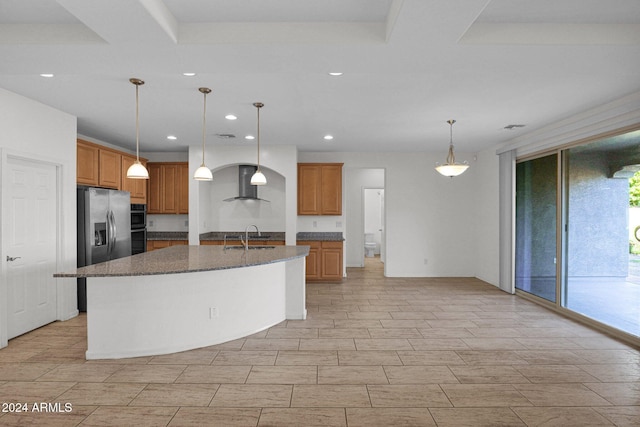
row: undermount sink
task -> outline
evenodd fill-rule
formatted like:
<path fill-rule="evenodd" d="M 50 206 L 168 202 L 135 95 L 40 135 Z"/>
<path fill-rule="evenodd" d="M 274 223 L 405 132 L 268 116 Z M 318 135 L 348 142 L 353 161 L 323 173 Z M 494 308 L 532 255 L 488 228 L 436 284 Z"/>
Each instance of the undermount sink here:
<path fill-rule="evenodd" d="M 275 246 L 255 245 L 251 245 L 247 247 L 249 250 L 266 249 L 273 249 L 276 247 Z M 227 246 L 226 249 L 245 249 L 245 247 L 243 246 L 233 245 L 235 246 Z"/>

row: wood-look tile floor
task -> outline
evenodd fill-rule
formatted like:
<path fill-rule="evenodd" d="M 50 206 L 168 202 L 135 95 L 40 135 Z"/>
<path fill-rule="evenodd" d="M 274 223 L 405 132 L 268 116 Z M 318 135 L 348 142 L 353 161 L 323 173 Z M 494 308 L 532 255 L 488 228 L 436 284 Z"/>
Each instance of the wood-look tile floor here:
<path fill-rule="evenodd" d="M 384 278 L 380 261 L 368 258 L 365 269 L 348 269 L 348 279 L 340 284 L 308 284 L 307 291 L 308 320 L 288 321 L 244 339 L 178 354 L 117 360 L 86 361 L 86 316 L 63 322 L 57 322 L 11 340 L 8 347 L 0 350 L 0 425 L 93 426 L 445 426 L 640 426 L 640 351 L 520 298 L 504 293 L 476 279 Z M 61 403 L 61 412 L 34 412 L 33 403 Z M 27 412 L 4 412 L 16 408 L 8 403 L 27 403 Z M 65 403 L 71 404 L 71 412 L 63 412 Z"/>

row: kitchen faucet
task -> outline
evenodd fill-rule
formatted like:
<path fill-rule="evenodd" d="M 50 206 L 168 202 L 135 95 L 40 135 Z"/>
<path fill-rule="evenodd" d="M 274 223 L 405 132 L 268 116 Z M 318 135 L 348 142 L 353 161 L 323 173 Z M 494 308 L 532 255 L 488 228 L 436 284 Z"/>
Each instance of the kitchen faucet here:
<path fill-rule="evenodd" d="M 245 251 L 248 250 L 249 240 L 248 231 L 250 227 L 254 227 L 257 233 L 258 233 L 258 237 L 262 236 L 257 226 L 253 224 L 252 225 L 248 225 L 245 229 L 245 240 L 241 243 L 243 243 L 245 247 Z"/>

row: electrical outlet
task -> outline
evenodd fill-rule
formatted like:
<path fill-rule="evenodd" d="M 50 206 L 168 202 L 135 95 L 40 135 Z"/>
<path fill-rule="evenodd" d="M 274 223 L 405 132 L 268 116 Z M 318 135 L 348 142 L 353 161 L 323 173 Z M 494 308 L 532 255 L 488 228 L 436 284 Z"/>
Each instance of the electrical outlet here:
<path fill-rule="evenodd" d="M 424 265 L 428 265 L 428 260 L 426 257 L 424 260 Z"/>
<path fill-rule="evenodd" d="M 209 318 L 211 319 L 216 318 L 220 315 L 219 314 L 217 307 L 210 307 L 209 312 Z"/>
<path fill-rule="evenodd" d="M 342 222 L 340 221 L 336 221 L 336 228 L 341 228 L 342 226 Z"/>
<path fill-rule="evenodd" d="M 185 225 L 184 223 L 185 227 L 188 227 L 189 223 L 188 225 L 188 220 L 185 220 Z"/>
<path fill-rule="evenodd" d="M 317 221 L 313 221 L 313 227 L 316 228 L 317 228 Z"/>
<path fill-rule="evenodd" d="M 149 226 L 152 227 L 154 226 L 154 221 L 152 220 L 149 221 Z"/>

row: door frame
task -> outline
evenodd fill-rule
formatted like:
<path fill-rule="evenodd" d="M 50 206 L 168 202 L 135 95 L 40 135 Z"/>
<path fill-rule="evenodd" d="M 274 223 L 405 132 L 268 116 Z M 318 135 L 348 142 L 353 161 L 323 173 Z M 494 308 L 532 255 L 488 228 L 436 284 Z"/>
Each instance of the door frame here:
<path fill-rule="evenodd" d="M 63 216 L 62 211 L 62 170 L 63 166 L 60 161 L 44 156 L 0 147 L 0 236 L 6 236 L 8 226 L 4 220 L 8 215 L 4 197 L 7 192 L 1 191 L 8 180 L 8 163 L 10 158 L 52 166 L 56 167 L 56 193 L 55 197 L 56 203 L 56 271 L 62 270 L 63 248 L 61 236 Z M 7 266 L 6 259 L 8 255 L 5 246 L 5 240 L 0 237 L 0 348 L 6 347 L 8 343 L 8 327 L 7 295 L 8 291 L 7 278 Z M 62 290 L 60 281 L 56 281 L 56 319 L 60 319 L 63 310 L 61 294 Z"/>

